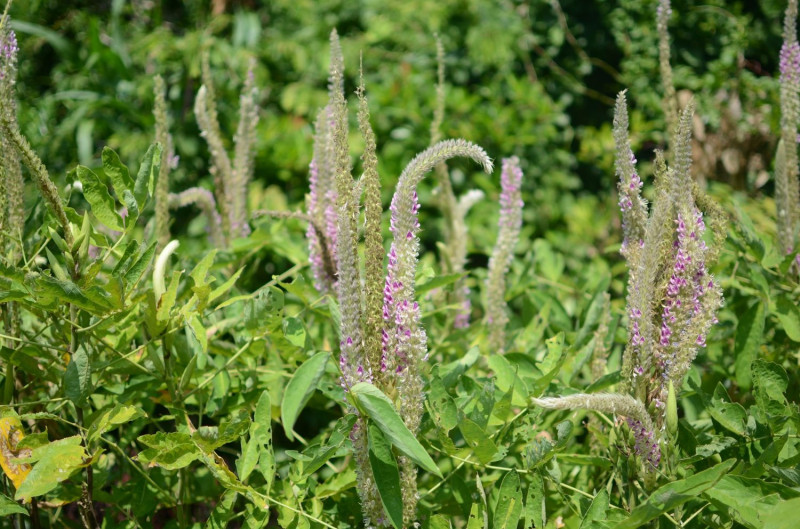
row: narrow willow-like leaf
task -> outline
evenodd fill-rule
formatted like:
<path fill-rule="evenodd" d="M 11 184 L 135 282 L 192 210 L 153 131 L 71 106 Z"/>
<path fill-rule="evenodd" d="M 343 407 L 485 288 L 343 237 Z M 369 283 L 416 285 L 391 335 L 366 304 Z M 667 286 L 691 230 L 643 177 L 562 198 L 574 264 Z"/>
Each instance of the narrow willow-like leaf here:
<path fill-rule="evenodd" d="M 306 360 L 296 371 L 286 387 L 281 405 L 282 422 L 285 434 L 290 440 L 294 438 L 293 427 L 296 420 L 303 408 L 315 391 L 318 383 L 324 373 L 330 354 L 326 352 L 321 352 Z"/>
<path fill-rule="evenodd" d="M 369 451 L 370 466 L 381 498 L 381 502 L 392 526 L 398 529 L 403 528 L 403 504 L 400 483 L 400 476 L 396 460 L 392 452 L 390 444 L 379 427 L 371 423 L 368 427 Z"/>
<path fill-rule="evenodd" d="M 416 438 L 404 424 L 402 419 L 388 398 L 377 388 L 371 384 L 364 382 L 354 385 L 351 389 L 351 393 L 364 413 L 376 424 L 396 448 L 420 466 L 438 477 L 442 477 L 441 472 Z"/>

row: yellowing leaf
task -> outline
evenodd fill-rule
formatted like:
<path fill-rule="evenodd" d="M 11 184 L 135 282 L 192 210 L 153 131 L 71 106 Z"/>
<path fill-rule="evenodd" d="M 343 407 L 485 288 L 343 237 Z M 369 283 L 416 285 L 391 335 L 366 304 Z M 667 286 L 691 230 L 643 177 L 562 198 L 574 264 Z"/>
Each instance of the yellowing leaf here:
<path fill-rule="evenodd" d="M 18 443 L 25 437 L 20 420 L 16 417 L 11 416 L 0 419 L 0 465 L 5 473 L 17 489 L 27 476 L 31 470 L 31 466 L 26 463 L 17 463 L 16 460 L 20 455 L 16 448 Z M 22 454 L 23 457 L 28 454 Z"/>

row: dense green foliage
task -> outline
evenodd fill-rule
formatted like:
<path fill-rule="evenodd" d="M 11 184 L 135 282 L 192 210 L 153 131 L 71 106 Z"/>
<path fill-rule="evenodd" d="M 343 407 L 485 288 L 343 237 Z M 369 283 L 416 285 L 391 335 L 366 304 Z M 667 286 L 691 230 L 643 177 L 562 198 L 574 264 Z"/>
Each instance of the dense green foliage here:
<path fill-rule="evenodd" d="M 639 159 L 645 198 L 654 199 L 655 150 L 671 143 L 662 111 L 654 1 L 402 2 L 279 1 L 95 2 L 28 1 L 12 5 L 10 25 L 20 42 L 16 105 L 20 131 L 49 170 L 59 197 L 51 198 L 26 165 L 23 222 L 16 233 L 0 214 L 0 389 L 0 455 L 4 472 L 0 517 L 2 527 L 363 527 L 356 473 L 362 463 L 373 471 L 388 524 L 402 525 L 408 467 L 418 467 L 417 522 L 424 528 L 795 527 L 800 498 L 800 269 L 778 244 L 773 178 L 781 121 L 778 67 L 784 1 L 675 2 L 670 27 L 675 83 L 681 107 L 693 96 L 697 108 L 692 127 L 692 173 L 708 195 L 696 199 L 703 212 L 719 203 L 725 227 L 709 224 L 709 234 L 726 238 L 711 272 L 722 289 L 725 301 L 677 396 L 677 428 L 662 447 L 662 464 L 645 472 L 630 427 L 611 412 L 549 411 L 534 404 L 538 397 L 618 391 L 630 324 L 614 163 L 613 108 L 617 92 L 628 89 L 632 149 Z M 355 177 L 372 167 L 356 122 L 359 53 L 377 148 L 378 190 L 385 212 L 380 220 L 366 214 L 367 232 L 382 220 L 384 253 L 391 244 L 389 202 L 404 167 L 429 144 L 437 104 L 437 34 L 445 51 L 443 138 L 463 138 L 483 147 L 498 167 L 488 176 L 468 160 L 447 162 L 455 195 L 478 189 L 486 195 L 466 214 L 466 275 L 449 273 L 442 243 L 448 230 L 435 177 L 419 185 L 421 247 L 415 290 L 429 355 L 421 375 L 425 397 L 418 433 L 407 427 L 392 379 L 342 387 L 341 343 L 342 296 L 317 289 L 309 258 L 305 212 L 317 114 L 329 101 L 329 33 L 335 26 L 341 38 L 350 126 L 346 139 Z M 254 174 L 244 193 L 252 231 L 217 244 L 206 235 L 214 216 L 191 204 L 169 213 L 173 243 L 165 245 L 155 224 L 159 176 L 171 161 L 167 131 L 178 159 L 169 173 L 169 190 L 214 189 L 219 161 L 207 134 L 201 134 L 194 103 L 201 85 L 213 85 L 223 146 L 235 163 L 242 90 L 253 58 L 259 117 L 253 138 Z M 498 231 L 501 158 L 517 156 L 522 170 L 522 229 L 506 279 L 507 323 L 497 348 L 487 323 L 487 274 Z M 467 285 L 471 290 L 472 324 L 454 328 L 459 307 L 446 296 Z M 167 126 L 156 133 L 156 74 L 164 78 Z M 3 168 L 15 151 L 11 127 L 3 120 Z M 202 76 L 202 57 L 207 53 L 210 79 Z M 369 232 L 361 253 L 371 255 Z"/>

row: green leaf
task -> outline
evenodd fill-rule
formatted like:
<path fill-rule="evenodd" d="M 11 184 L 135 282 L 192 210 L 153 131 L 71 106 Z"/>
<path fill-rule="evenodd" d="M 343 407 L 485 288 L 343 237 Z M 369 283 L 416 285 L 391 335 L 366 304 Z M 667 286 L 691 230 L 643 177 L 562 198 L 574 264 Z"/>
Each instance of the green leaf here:
<path fill-rule="evenodd" d="M 546 512 L 543 477 L 537 472 L 531 473 L 531 482 L 527 491 L 525 507 L 524 526 L 528 528 L 534 527 L 543 529 L 546 518 Z"/>
<path fill-rule="evenodd" d="M 202 426 L 192 433 L 192 441 L 202 450 L 207 453 L 210 453 L 222 446 L 239 440 L 251 426 L 249 414 L 245 410 L 240 410 L 236 413 L 233 413 L 222 419 L 219 426 Z"/>
<path fill-rule="evenodd" d="M 471 507 L 466 529 L 488 529 L 488 525 L 484 525 L 484 512 L 482 504 L 478 503 L 473 503 Z"/>
<path fill-rule="evenodd" d="M 244 268 L 240 268 L 228 279 L 221 285 L 212 291 L 208 298 L 208 302 L 210 303 L 221 296 L 229 291 L 234 285 L 244 270 Z"/>
<path fill-rule="evenodd" d="M 136 440 L 149 448 L 139 452 L 136 459 L 142 463 L 154 466 L 158 465 L 167 470 L 176 470 L 187 466 L 200 457 L 201 451 L 188 434 L 175 432 L 170 433 L 160 432 L 155 434 L 141 436 Z"/>
<path fill-rule="evenodd" d="M 156 176 L 159 169 L 163 150 L 161 144 L 155 143 L 150 146 L 146 152 L 141 163 L 134 185 L 134 195 L 140 211 L 142 211 L 146 202 L 148 197 L 153 195 Z"/>
<path fill-rule="evenodd" d="M 83 187 L 83 195 L 90 204 L 92 212 L 99 221 L 109 228 L 119 231 L 123 231 L 123 224 L 122 219 L 116 210 L 116 205 L 114 200 L 108 192 L 108 188 L 100 180 L 96 174 L 86 167 L 79 165 L 76 170 L 76 174 Z"/>
<path fill-rule="evenodd" d="M 306 331 L 303 323 L 301 319 L 293 317 L 289 317 L 283 320 L 283 331 L 284 335 L 289 342 L 298 347 L 304 347 L 306 342 Z"/>
<path fill-rule="evenodd" d="M 228 490 L 223 494 L 221 499 L 217 503 L 208 520 L 206 528 L 210 529 L 228 529 L 229 523 L 237 513 L 234 507 L 238 493 Z"/>
<path fill-rule="evenodd" d="M 72 355 L 63 378 L 63 384 L 65 396 L 78 406 L 82 406 L 85 399 L 88 395 L 91 388 L 91 368 L 89 359 L 82 344 Z"/>
<path fill-rule="evenodd" d="M 450 519 L 443 515 L 438 514 L 431 516 L 428 525 L 428 529 L 452 529 L 452 525 Z"/>
<path fill-rule="evenodd" d="M 448 432 L 454 428 L 458 423 L 458 410 L 453 400 L 445 389 L 441 379 L 438 374 L 438 366 L 434 366 L 432 370 L 430 384 L 430 389 L 427 394 L 427 398 L 433 413 L 431 413 L 432 418 L 439 427 Z"/>
<path fill-rule="evenodd" d="M 365 382 L 361 382 L 352 387 L 350 393 L 356 400 L 357 404 L 368 417 L 374 421 L 396 448 L 424 469 L 441 478 L 442 474 L 436 465 L 416 438 L 408 429 L 388 397 L 372 384 Z"/>
<path fill-rule="evenodd" d="M 762 527 L 772 529 L 796 529 L 797 525 L 797 514 L 800 510 L 800 498 L 794 498 L 787 501 L 782 501 L 768 510 L 759 514 L 759 518 L 762 519 Z"/>
<path fill-rule="evenodd" d="M 124 280 L 126 287 L 126 295 L 130 293 L 140 281 L 152 261 L 155 254 L 156 246 L 156 242 L 150 244 L 144 251 L 139 258 L 135 260 L 133 264 L 124 272 Z"/>
<path fill-rule="evenodd" d="M 784 402 L 785 398 L 784 394 L 788 388 L 789 380 L 785 370 L 780 365 L 761 359 L 754 361 L 751 367 L 752 372 L 753 382 L 756 387 L 756 401 L 762 400 L 765 403 L 769 400 Z"/>
<path fill-rule="evenodd" d="M 0 517 L 10 516 L 15 514 L 19 514 L 28 515 L 28 511 L 18 503 L 3 494 L 0 494 Z"/>
<path fill-rule="evenodd" d="M 600 490 L 592 501 L 583 518 L 579 529 L 593 529 L 595 526 L 595 522 L 601 521 L 606 519 L 606 515 L 609 505 L 609 494 L 604 490 Z"/>
<path fill-rule="evenodd" d="M 776 299 L 776 314 L 784 330 L 791 340 L 796 342 L 800 342 L 800 308 L 785 296 L 781 295 Z"/>
<path fill-rule="evenodd" d="M 67 479 L 77 470 L 87 465 L 85 451 L 79 436 L 74 436 L 52 442 L 34 449 L 29 459 L 31 462 L 35 462 L 31 471 L 16 492 L 15 499 L 27 501 L 34 497 L 43 495 L 56 488 L 59 483 Z"/>
<path fill-rule="evenodd" d="M 159 300 L 156 300 L 157 306 L 156 318 L 158 322 L 164 322 L 168 320 L 172 309 L 174 307 L 177 297 L 177 291 L 183 271 L 173 271 L 169 285 Z"/>
<path fill-rule="evenodd" d="M 735 375 L 737 383 L 742 389 L 749 389 L 751 385 L 750 366 L 757 357 L 758 349 L 762 342 L 765 323 L 765 308 L 761 300 L 757 302 L 745 312 L 739 320 L 736 332 L 734 351 L 735 363 Z"/>
<path fill-rule="evenodd" d="M 661 487 L 652 493 L 645 503 L 635 508 L 627 519 L 622 521 L 615 525 L 615 529 L 635 529 L 689 501 L 697 498 L 700 494 L 714 486 L 736 463 L 736 459 L 729 459 L 711 468 L 693 475 L 687 478 L 669 483 Z"/>
<path fill-rule="evenodd" d="M 87 437 L 89 444 L 98 439 L 101 435 L 121 425 L 146 416 L 146 415 L 141 409 L 131 406 L 116 404 L 114 407 L 101 414 L 98 418 L 94 420 L 89 428 Z"/>
<path fill-rule="evenodd" d="M 461 432 L 469 447 L 472 448 L 475 455 L 481 463 L 486 464 L 492 461 L 498 449 L 494 442 L 481 426 L 466 417 L 462 417 L 458 425 Z"/>
<path fill-rule="evenodd" d="M 523 509 L 523 498 L 521 489 L 519 476 L 514 469 L 506 474 L 501 483 L 497 501 L 494 509 L 493 528 L 498 529 L 516 529 Z"/>
<path fill-rule="evenodd" d="M 771 511 L 781 499 L 780 494 L 786 494 L 795 497 L 800 495 L 799 493 L 781 485 L 766 482 L 759 478 L 755 479 L 738 476 L 726 475 L 714 487 L 704 492 L 704 496 L 711 500 L 729 514 L 734 520 L 743 525 L 754 529 L 764 527 L 772 527 L 763 525 L 760 515 Z"/>
<path fill-rule="evenodd" d="M 491 355 L 488 360 L 489 367 L 495 373 L 495 382 L 498 389 L 504 392 L 511 392 L 511 404 L 517 406 L 525 406 L 528 400 L 528 389 L 526 385 L 517 374 L 517 370 L 505 356 L 497 355 Z"/>
<path fill-rule="evenodd" d="M 240 480 L 244 482 L 256 467 L 261 458 L 264 464 L 258 470 L 264 470 L 263 474 L 268 483 L 267 491 L 274 475 L 274 458 L 272 444 L 271 413 L 271 401 L 269 393 L 266 389 L 261 395 L 256 405 L 253 421 L 250 426 L 249 437 L 241 456 L 237 461 L 237 469 Z"/>
<path fill-rule="evenodd" d="M 367 427 L 369 450 L 369 461 L 382 504 L 390 522 L 397 529 L 401 529 L 403 525 L 403 509 L 402 494 L 400 486 L 400 476 L 396 461 L 391 449 L 391 445 L 386 439 L 378 426 L 371 422 Z"/>
<path fill-rule="evenodd" d="M 113 188 L 118 199 L 122 202 L 123 196 L 125 191 L 134 192 L 134 181 L 130 176 L 128 168 L 123 164 L 115 151 L 106 146 L 102 152 L 102 162 L 104 171 L 111 181 Z"/>
<path fill-rule="evenodd" d="M 727 429 L 739 435 L 744 435 L 747 422 L 747 412 L 741 404 L 729 402 L 729 397 L 721 382 L 717 385 L 708 410 L 711 416 Z"/>
<path fill-rule="evenodd" d="M 567 357 L 567 350 L 564 346 L 565 334 L 561 332 L 555 336 L 546 340 L 547 353 L 541 363 L 537 367 L 545 374 L 537 380 L 531 390 L 531 394 L 537 397 L 541 396 L 558 373 L 563 365 Z"/>
<path fill-rule="evenodd" d="M 281 405 L 281 414 L 284 431 L 289 439 L 293 439 L 292 430 L 296 420 L 303 408 L 315 391 L 318 383 L 324 373 L 330 354 L 326 352 L 318 353 L 307 360 L 299 367 L 286 387 Z"/>
<path fill-rule="evenodd" d="M 443 287 L 456 282 L 467 275 L 467 273 L 455 273 L 453 274 L 441 275 L 432 278 L 424 283 L 421 284 L 416 287 L 416 292 L 418 296 L 431 290 Z"/>

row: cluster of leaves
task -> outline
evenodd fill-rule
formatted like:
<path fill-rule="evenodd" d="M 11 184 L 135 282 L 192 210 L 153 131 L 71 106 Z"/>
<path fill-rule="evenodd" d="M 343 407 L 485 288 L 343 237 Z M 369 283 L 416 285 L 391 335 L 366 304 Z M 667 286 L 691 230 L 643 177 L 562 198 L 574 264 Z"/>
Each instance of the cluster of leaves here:
<path fill-rule="evenodd" d="M 531 85 L 509 72 L 516 48 L 511 39 L 528 37 L 552 59 L 565 36 L 549 32 L 550 43 L 537 43 L 534 26 L 505 25 L 527 6 L 487 10 L 476 1 L 468 13 L 495 25 L 494 40 L 476 28 L 459 36 L 454 14 L 444 7 L 426 24 L 441 24 L 446 49 L 465 38 L 469 56 L 455 58 L 446 132 L 484 140 L 490 153 L 516 152 L 533 167 L 533 180 L 548 180 L 544 191 L 525 190 L 526 224 L 509 273 L 506 355 L 497 355 L 481 322 L 456 331 L 451 324 L 457 307 L 438 304 L 435 292 L 454 288 L 462 274 L 442 275 L 435 251 L 422 255 L 416 289 L 429 342 L 430 371 L 425 374 L 425 411 L 418 436 L 409 436 L 390 400 L 363 385 L 346 395 L 338 380 L 339 306 L 314 288 L 301 222 L 263 218 L 226 250 L 212 249 L 199 222 L 173 219 L 181 243 L 158 255 L 150 223 L 162 147 L 153 141 L 149 81 L 138 83 L 132 64 L 164 63 L 173 116 L 182 116 L 182 87 L 199 77 L 199 60 L 203 29 L 174 38 L 159 23 L 170 14 L 160 9 L 132 20 L 138 32 L 127 42 L 122 31 L 125 2 L 115 2 L 110 24 L 85 10 L 72 23 L 87 22 L 88 45 L 82 48 L 39 26 L 16 23 L 64 53 L 90 60 L 90 66 L 34 106 L 35 93 L 21 91 L 20 121 L 45 161 L 62 170 L 81 160 L 62 187 L 72 242 L 64 241 L 63 225 L 28 186 L 23 233 L 1 233 L 0 292 L 5 327 L 0 341 L 3 399 L 0 414 L 0 458 L 5 476 L 0 522 L 28 527 L 358 527 L 362 524 L 350 436 L 356 417 L 347 412 L 346 399 L 371 421 L 369 457 L 391 524 L 398 520 L 397 453 L 420 465 L 418 520 L 424 528 L 607 527 L 795 527 L 792 515 L 800 505 L 800 370 L 800 285 L 791 259 L 776 247 L 774 201 L 753 198 L 724 184 L 712 184 L 708 192 L 727 210 L 732 227 L 715 272 L 727 300 L 683 387 L 673 464 L 660 468 L 653 487 L 640 481 L 629 431 L 604 413 L 546 412 L 530 404 L 536 396 L 603 391 L 619 383 L 621 356 L 627 339 L 624 301 L 625 267 L 619 256 L 620 236 L 611 194 L 577 198 L 563 191 L 579 183 L 569 172 L 577 158 L 565 148 L 573 131 L 564 121 L 569 101 L 545 97 L 555 80 Z M 311 116 L 325 103 L 324 66 L 313 67 L 333 21 L 296 13 L 278 1 L 264 17 L 286 15 L 278 25 L 263 29 L 258 14 L 242 10 L 211 23 L 212 35 L 233 34 L 233 44 L 214 38 L 211 65 L 245 71 L 249 46 L 292 29 L 294 36 L 274 39 L 264 53 L 271 68 L 254 70 L 260 85 L 279 91 L 279 112 L 264 111 L 259 127 L 256 165 L 260 176 L 251 186 L 250 203 L 269 210 L 296 209 L 302 194 L 266 187 L 297 182 L 311 156 L 310 128 L 291 119 Z M 376 109 L 403 100 L 403 106 L 374 112 L 384 174 L 391 175 L 425 144 L 433 92 L 433 53 L 372 55 L 365 45 L 365 71 Z M 358 43 L 389 40 L 403 50 L 415 50 L 414 28 L 427 11 L 408 7 L 342 9 L 338 25 L 367 28 L 344 45 L 345 61 L 354 65 Z M 172 127 L 181 162 L 175 176 L 177 184 L 195 185 L 208 162 L 189 116 Z M 486 199 L 466 219 L 476 263 L 486 263 L 494 241 L 497 205 Z M 221 116 L 235 115 L 237 86 L 217 70 Z M 450 169 L 496 198 L 500 179 L 483 177 L 464 164 Z M 138 106 L 112 105 L 97 87 L 110 78 L 121 101 L 142 98 Z M 492 79 L 502 90 L 481 94 L 466 89 L 469 76 Z M 614 37 L 633 46 L 654 38 L 641 22 L 630 41 L 617 26 Z M 42 141 L 33 112 L 41 112 L 57 130 L 52 142 Z M 626 5 L 611 12 L 615 20 L 639 19 L 640 12 Z M 409 65 L 398 74 L 369 66 L 385 60 Z M 645 85 L 639 119 L 659 101 Z M 485 266 L 467 266 L 476 286 L 486 278 Z M 204 22 L 204 7 L 189 2 L 192 21 Z M 435 224 L 435 212 L 421 210 L 423 227 Z M 118 128 L 103 130 L 105 114 L 114 115 Z M 595 138 L 611 152 L 610 131 Z M 696 78 L 699 88 L 718 89 L 709 79 Z M 647 77 L 627 62 L 630 79 Z M 123 147 L 119 153 L 94 145 L 105 142 Z M 538 215 L 562 218 L 557 224 L 534 220 Z M 384 199 L 393 187 L 390 176 L 383 181 Z M 597 167 L 611 173 L 611 162 L 598 161 Z M 498 113 L 480 111 L 487 99 Z"/>

